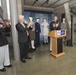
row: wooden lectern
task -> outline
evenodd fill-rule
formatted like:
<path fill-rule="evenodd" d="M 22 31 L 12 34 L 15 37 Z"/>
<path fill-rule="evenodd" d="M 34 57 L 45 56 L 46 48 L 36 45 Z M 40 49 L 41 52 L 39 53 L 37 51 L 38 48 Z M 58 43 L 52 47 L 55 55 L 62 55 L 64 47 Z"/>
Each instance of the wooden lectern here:
<path fill-rule="evenodd" d="M 52 50 L 51 55 L 52 55 L 57 58 L 58 57 L 59 57 L 65 54 L 63 50 L 64 50 L 64 45 L 63 40 L 66 35 L 66 30 L 54 30 L 50 32 L 49 32 L 48 36 L 52 38 L 52 42 L 51 40 L 52 44 Z"/>

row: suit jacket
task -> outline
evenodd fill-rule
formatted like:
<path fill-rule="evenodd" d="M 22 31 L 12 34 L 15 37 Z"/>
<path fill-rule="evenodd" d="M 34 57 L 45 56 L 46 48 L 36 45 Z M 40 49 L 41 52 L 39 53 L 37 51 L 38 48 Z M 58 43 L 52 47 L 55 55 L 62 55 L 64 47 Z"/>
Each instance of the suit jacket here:
<path fill-rule="evenodd" d="M 51 22 L 49 26 L 50 26 L 50 31 L 55 30 L 60 30 L 60 28 L 61 30 L 60 25 L 57 27 L 53 27 L 53 24 L 57 24 L 59 22 L 53 22 L 55 21 Z"/>
<path fill-rule="evenodd" d="M 0 46 L 3 46 L 8 44 L 8 41 L 4 33 L 5 29 L 1 28 L 0 29 Z"/>
<path fill-rule="evenodd" d="M 18 42 L 21 43 L 26 43 L 28 39 L 27 32 L 27 24 L 24 23 L 25 27 L 25 28 L 20 24 L 22 23 L 17 23 L 16 26 L 16 28 L 18 32 Z"/>

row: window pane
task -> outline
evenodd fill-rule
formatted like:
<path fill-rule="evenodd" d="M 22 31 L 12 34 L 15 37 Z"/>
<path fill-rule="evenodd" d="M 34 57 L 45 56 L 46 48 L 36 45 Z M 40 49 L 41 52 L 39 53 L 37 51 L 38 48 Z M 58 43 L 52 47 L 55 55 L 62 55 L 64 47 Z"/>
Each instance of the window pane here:
<path fill-rule="evenodd" d="M 7 1 L 7 7 L 8 19 L 10 19 L 10 11 L 9 0 L 5 0 Z"/>
<path fill-rule="evenodd" d="M 1 0 L 0 1 L 0 7 L 1 5 Z"/>

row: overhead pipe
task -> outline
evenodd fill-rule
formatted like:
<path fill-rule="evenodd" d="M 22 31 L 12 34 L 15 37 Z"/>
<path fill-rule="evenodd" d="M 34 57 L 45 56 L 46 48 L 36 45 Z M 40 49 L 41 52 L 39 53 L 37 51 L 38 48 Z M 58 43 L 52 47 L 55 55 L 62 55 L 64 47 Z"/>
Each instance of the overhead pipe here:
<path fill-rule="evenodd" d="M 23 10 L 33 10 L 40 11 L 53 12 L 55 10 L 53 8 L 49 8 L 41 7 L 37 7 L 33 6 L 23 5 Z"/>

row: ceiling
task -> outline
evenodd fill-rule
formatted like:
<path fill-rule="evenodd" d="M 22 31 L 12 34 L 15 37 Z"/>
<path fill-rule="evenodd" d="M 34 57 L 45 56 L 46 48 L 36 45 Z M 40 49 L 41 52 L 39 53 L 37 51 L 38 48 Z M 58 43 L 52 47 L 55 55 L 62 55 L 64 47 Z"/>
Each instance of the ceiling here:
<path fill-rule="evenodd" d="M 36 10 L 37 9 L 38 10 L 38 8 L 37 7 L 39 7 L 40 8 L 41 7 L 41 10 L 44 8 L 45 8 L 44 10 L 46 10 L 47 11 L 47 9 L 49 10 L 49 9 L 53 9 L 53 10 L 59 7 L 64 5 L 63 4 L 67 3 L 67 2 L 69 3 L 69 7 L 70 7 L 72 13 L 76 15 L 76 0 L 22 0 L 22 4 L 25 10 L 27 8 L 28 10 L 32 10 L 33 9 L 33 10 Z M 48 8 L 50 8 L 48 9 Z M 28 7 L 28 8 L 27 7 Z M 47 8 L 47 9 L 46 8 Z"/>
<path fill-rule="evenodd" d="M 76 0 L 23 0 L 23 5 L 33 6 L 38 7 L 42 7 L 51 8 L 55 8 L 60 6 L 64 4 L 65 3 L 69 2 L 70 7 L 71 6 L 75 4 L 76 4 Z"/>
<path fill-rule="evenodd" d="M 76 14 L 76 0 L 75 0 L 71 2 L 70 5 L 70 10 L 75 16 Z"/>

